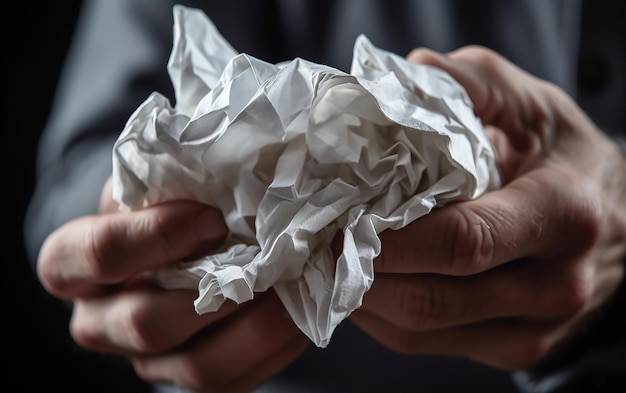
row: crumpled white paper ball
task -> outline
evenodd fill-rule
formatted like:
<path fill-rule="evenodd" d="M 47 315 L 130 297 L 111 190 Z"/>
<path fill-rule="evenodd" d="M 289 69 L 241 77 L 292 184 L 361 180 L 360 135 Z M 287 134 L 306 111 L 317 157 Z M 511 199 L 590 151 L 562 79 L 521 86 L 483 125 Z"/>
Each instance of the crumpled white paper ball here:
<path fill-rule="evenodd" d="M 399 56 L 374 47 L 364 35 L 356 40 L 350 73 L 298 58 L 286 63 L 271 64 L 245 54 L 237 54 L 202 11 L 178 5 L 174 7 L 174 45 L 168 66 L 177 99 L 175 107 L 156 91 L 134 112 L 115 144 L 113 154 L 114 197 L 126 210 L 180 198 L 197 200 L 221 209 L 231 234 L 221 249 L 194 262 L 174 263 L 154 273 L 165 288 L 198 288 L 199 294 L 194 304 L 198 314 L 217 310 L 227 298 L 239 303 L 253 299 L 255 293 L 273 287 L 298 327 L 318 346 L 326 347 L 336 326 L 361 305 L 362 298 L 374 280 L 373 260 L 382 251 L 378 235 L 384 229 L 399 229 L 450 201 L 475 198 L 501 184 L 492 147 L 464 89 L 446 73 L 433 67 L 413 64 Z M 335 261 L 329 245 L 338 230 L 343 232 L 343 253 Z"/>

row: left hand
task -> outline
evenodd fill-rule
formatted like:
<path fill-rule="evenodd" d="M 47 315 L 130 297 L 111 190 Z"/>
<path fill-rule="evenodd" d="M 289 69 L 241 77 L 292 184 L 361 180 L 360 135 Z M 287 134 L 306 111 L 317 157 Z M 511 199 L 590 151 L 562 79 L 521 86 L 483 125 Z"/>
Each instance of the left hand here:
<path fill-rule="evenodd" d="M 73 302 L 70 331 L 77 344 L 89 350 L 116 355 L 130 361 L 139 377 L 148 382 L 171 382 L 198 392 L 248 392 L 285 368 L 303 353 L 311 342 L 293 322 L 276 293 L 271 290 L 256 295 L 254 300 L 239 305 L 227 300 L 216 312 L 199 315 L 192 306 L 198 290 L 190 289 L 166 289 L 155 283 L 151 272 L 163 266 L 210 253 L 224 241 L 228 230 L 220 211 L 203 203 L 187 200 L 170 201 L 135 210 L 120 211 L 111 193 L 112 182 L 110 177 L 102 192 L 100 208 L 97 214 L 79 217 L 64 224 L 48 236 L 41 250 L 38 263 L 38 273 L 44 288 L 53 296 Z"/>
<path fill-rule="evenodd" d="M 626 254 L 626 162 L 615 145 L 593 124 L 567 95 L 552 84 L 530 76 L 495 53 L 481 47 L 466 47 L 444 56 L 425 50 L 416 50 L 408 56 L 409 61 L 436 66 L 448 72 L 466 88 L 474 104 L 476 113 L 486 126 L 496 150 L 499 164 L 505 183 L 501 189 L 487 193 L 475 200 L 455 203 L 437 209 L 401 230 L 381 232 L 382 253 L 374 262 L 376 274 L 371 290 L 365 294 L 363 305 L 349 317 L 358 326 L 385 346 L 402 353 L 424 353 L 466 357 L 497 368 L 511 370 L 525 368 L 544 358 L 557 345 L 579 329 L 594 312 L 609 300 L 624 276 L 624 258 Z"/>

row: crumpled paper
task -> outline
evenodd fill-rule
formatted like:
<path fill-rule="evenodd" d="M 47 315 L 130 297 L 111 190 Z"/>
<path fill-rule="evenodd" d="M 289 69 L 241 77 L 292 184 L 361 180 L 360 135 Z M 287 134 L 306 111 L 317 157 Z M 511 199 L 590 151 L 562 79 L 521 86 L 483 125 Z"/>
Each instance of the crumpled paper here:
<path fill-rule="evenodd" d="M 255 292 L 273 287 L 297 326 L 319 347 L 326 347 L 336 326 L 358 307 L 374 279 L 373 260 L 382 251 L 378 235 L 383 230 L 401 228 L 447 202 L 473 198 L 501 185 L 492 147 L 464 89 L 444 71 L 431 67 L 409 63 L 402 57 L 375 47 L 363 34 L 356 38 L 350 73 L 299 58 L 275 65 L 235 51 L 202 11 L 177 5 L 174 10 L 174 46 L 167 66 L 177 96 L 174 108 L 158 91 L 152 94 L 131 116 L 113 148 L 114 199 L 126 210 L 180 198 L 197 200 L 221 209 L 231 233 L 223 246 L 213 254 L 191 262 L 178 262 L 154 272 L 157 279 L 165 288 L 198 288 L 199 294 L 193 305 L 199 314 L 216 311 L 227 298 L 239 303 L 252 300 Z M 338 230 L 343 233 L 343 251 L 336 261 L 329 246 Z"/>

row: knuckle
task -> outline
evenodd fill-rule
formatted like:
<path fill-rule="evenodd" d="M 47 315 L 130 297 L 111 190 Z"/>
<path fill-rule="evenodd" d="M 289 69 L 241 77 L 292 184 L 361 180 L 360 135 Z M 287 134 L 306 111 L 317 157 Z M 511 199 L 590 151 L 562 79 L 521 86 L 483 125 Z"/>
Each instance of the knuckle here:
<path fill-rule="evenodd" d="M 79 318 L 78 319 L 74 314 L 71 319 L 69 328 L 71 337 L 76 343 L 82 347 L 89 349 L 95 349 L 99 347 L 99 344 L 102 340 L 99 334 L 98 334 L 86 324 Z"/>
<path fill-rule="evenodd" d="M 73 340 L 80 346 L 87 349 L 99 351 L 109 351 L 111 348 L 110 343 L 104 330 L 101 325 L 91 312 L 89 312 L 85 303 L 81 301 L 75 301 L 69 325 L 69 333 Z"/>
<path fill-rule="evenodd" d="M 158 256 L 159 259 L 171 261 L 187 257 L 201 241 L 198 234 L 193 232 L 189 223 L 192 214 L 195 210 L 183 204 L 177 203 L 159 206 L 157 209 L 152 209 L 139 212 L 133 226 L 129 228 L 130 233 L 129 236 L 139 239 L 150 239 L 151 253 Z"/>
<path fill-rule="evenodd" d="M 489 267 L 494 254 L 495 242 L 494 235 L 492 234 L 491 227 L 486 220 L 477 213 L 464 209 L 454 208 L 455 215 L 449 220 L 448 231 L 445 237 L 453 240 L 448 261 L 450 269 L 453 273 L 463 275 L 469 275 L 481 272 Z"/>
<path fill-rule="evenodd" d="M 512 342 L 510 344 L 499 347 L 499 352 L 495 355 L 495 359 L 490 363 L 496 368 L 510 372 L 525 369 L 537 363 L 547 355 L 550 349 L 551 342 L 548 335 L 544 332 L 540 332 L 529 336 L 524 339 L 519 339 Z"/>
<path fill-rule="evenodd" d="M 158 241 L 154 243 L 157 248 L 159 253 L 170 260 L 178 259 L 181 256 L 175 255 L 175 247 L 177 243 L 173 236 L 174 234 L 168 230 L 171 224 L 169 221 L 167 216 L 159 215 L 146 215 L 148 214 L 142 216 L 138 221 L 138 231 L 149 234 L 155 237 Z"/>
<path fill-rule="evenodd" d="M 140 357 L 134 357 L 130 359 L 132 363 L 133 368 L 136 374 L 143 380 L 150 383 L 157 383 L 162 382 L 166 379 L 163 377 L 154 376 L 151 372 L 150 362 L 151 360 L 150 358 Z"/>
<path fill-rule="evenodd" d="M 413 48 L 410 52 L 406 57 L 407 60 L 413 63 L 419 64 L 426 63 L 430 63 L 436 60 L 436 58 L 442 56 L 429 49 L 420 47 L 418 48 Z"/>
<path fill-rule="evenodd" d="M 124 245 L 119 243 L 124 240 L 120 238 L 119 234 L 122 229 L 115 220 L 102 220 L 96 224 L 87 228 L 84 233 L 80 251 L 83 261 L 83 266 L 92 276 L 97 278 L 104 283 L 118 282 L 124 279 L 122 267 L 120 261 L 123 261 L 122 255 L 124 251 Z"/>
<path fill-rule="evenodd" d="M 217 373 L 213 373 L 205 367 L 193 356 L 186 352 L 183 352 L 169 356 L 169 363 L 177 366 L 165 371 L 160 367 L 153 367 L 154 363 L 154 359 L 150 357 L 133 357 L 132 364 L 136 374 L 143 380 L 153 383 L 158 383 L 166 381 L 193 391 L 202 392 L 219 392 L 228 391 L 223 388 L 227 386 L 226 377 Z"/>
<path fill-rule="evenodd" d="M 82 243 L 82 251 L 83 259 L 85 262 L 84 266 L 95 276 L 105 278 L 110 274 L 108 270 L 109 264 L 104 262 L 111 259 L 108 254 L 112 252 L 113 247 L 111 247 L 112 243 L 111 229 L 108 225 L 104 225 L 103 230 L 97 233 L 91 228 L 85 232 L 84 239 Z"/>
<path fill-rule="evenodd" d="M 468 45 L 460 50 L 467 58 L 472 58 L 477 65 L 484 69 L 488 70 L 492 70 L 496 68 L 501 61 L 499 56 L 493 51 L 485 47 L 477 45 Z"/>
<path fill-rule="evenodd" d="M 560 206 L 558 211 L 558 220 L 554 220 L 552 228 L 555 233 L 562 234 L 568 239 L 566 244 L 568 252 L 574 253 L 579 255 L 591 249 L 597 242 L 602 233 L 607 218 L 604 203 L 601 198 L 593 193 L 588 193 L 584 186 L 569 194 L 565 194 L 559 190 L 566 189 L 571 189 L 570 183 L 579 180 L 573 178 L 571 173 L 564 171 L 558 171 L 558 183 L 553 186 L 554 199 L 560 201 Z M 560 187 L 563 183 L 569 183 L 564 187 Z"/>
<path fill-rule="evenodd" d="M 560 259 L 555 266 L 560 267 L 560 273 L 543 300 L 547 304 L 551 305 L 552 309 L 560 315 L 565 316 L 572 316 L 588 308 L 593 298 L 596 282 L 595 270 L 590 251 L 597 242 L 603 225 L 601 211 L 594 206 L 594 201 L 584 198 L 575 198 L 569 205 L 568 214 L 559 216 L 562 218 L 555 229 L 560 233 L 564 233 L 563 238 L 568 239 L 561 250 Z"/>
<path fill-rule="evenodd" d="M 577 234 L 577 238 L 580 242 L 579 243 L 583 250 L 589 250 L 597 241 L 600 236 L 603 224 L 603 220 L 600 209 L 594 207 L 594 203 L 589 201 L 583 200 L 578 214 L 575 215 L 573 221 L 571 229 L 573 233 Z"/>
<path fill-rule="evenodd" d="M 508 63 L 498 54 L 493 50 L 483 46 L 477 45 L 468 45 L 459 49 L 452 54 L 455 59 L 460 59 L 473 65 L 481 74 L 490 76 L 491 77 L 497 76 L 500 78 L 504 78 L 503 74 L 505 73 L 508 67 Z"/>
<path fill-rule="evenodd" d="M 441 292 L 437 286 L 425 281 L 418 286 L 410 285 L 398 285 L 395 290 L 399 292 L 395 298 L 398 299 L 402 311 L 400 314 L 401 327 L 410 331 L 415 332 L 423 331 L 433 326 L 441 313 Z"/>
<path fill-rule="evenodd" d="M 564 276 L 555 287 L 550 295 L 552 306 L 556 311 L 563 315 L 575 315 L 587 308 L 592 299 L 593 289 L 593 279 L 589 269 L 582 267 L 576 267 L 566 274 Z"/>
<path fill-rule="evenodd" d="M 155 353 L 167 349 L 168 344 L 167 340 L 163 340 L 157 328 L 158 322 L 151 317 L 153 314 L 145 304 L 140 300 L 136 300 L 125 306 L 124 312 L 120 315 L 119 322 L 121 326 L 120 330 L 126 334 L 126 343 L 134 350 L 143 353 Z"/>
<path fill-rule="evenodd" d="M 228 384 L 227 375 L 210 372 L 192 356 L 181 356 L 180 361 L 181 369 L 185 371 L 181 377 L 184 381 L 183 386 L 185 386 L 193 391 L 204 392 L 216 392 L 227 391 L 224 389 Z"/>

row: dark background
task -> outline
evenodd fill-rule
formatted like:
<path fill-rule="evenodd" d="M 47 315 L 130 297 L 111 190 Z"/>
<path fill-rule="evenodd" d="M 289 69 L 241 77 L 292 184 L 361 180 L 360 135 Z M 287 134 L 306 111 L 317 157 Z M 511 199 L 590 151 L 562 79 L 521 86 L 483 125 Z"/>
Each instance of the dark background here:
<path fill-rule="evenodd" d="M 14 391 L 23 392 L 45 391 L 85 392 L 85 381 L 91 381 L 89 392 L 129 392 L 138 393 L 149 390 L 135 375 L 130 366 L 119 359 L 91 353 L 83 350 L 74 343 L 68 332 L 69 310 L 44 291 L 26 260 L 22 234 L 22 221 L 27 204 L 34 187 L 35 173 L 35 157 L 38 138 L 47 118 L 59 74 L 81 2 L 77 0 L 14 2 L 12 12 L 5 8 L 3 28 L 4 53 L 3 57 L 4 79 L 3 127 L 5 155 L 3 169 L 11 175 L 5 180 L 3 193 L 9 196 L 9 203 L 5 205 L 9 218 L 4 243 L 10 249 L 3 262 L 9 269 L 3 272 L 4 303 L 10 310 L 2 317 L 4 331 L 3 372 L 13 384 L 2 383 L 6 387 L 13 386 Z"/>
<path fill-rule="evenodd" d="M 76 0 L 51 1 L 42 0 L 31 2 L 14 2 L 11 11 L 5 10 L 4 37 L 4 75 L 3 130 L 5 137 L 3 167 L 9 178 L 5 179 L 4 194 L 9 196 L 9 202 L 5 205 L 9 218 L 4 244 L 9 246 L 3 262 L 9 269 L 3 271 L 4 304 L 9 308 L 3 315 L 4 347 L 4 371 L 15 391 L 62 391 L 66 393 L 85 392 L 84 386 L 90 386 L 89 392 L 139 393 L 148 391 L 147 385 L 138 379 L 130 366 L 121 360 L 85 351 L 75 344 L 69 334 L 69 310 L 43 290 L 27 261 L 23 243 L 22 224 L 25 210 L 33 190 L 35 178 L 35 157 L 38 138 L 47 118 L 57 82 L 81 2 Z M 593 13 L 585 13 L 586 17 L 599 20 L 594 25 L 601 39 L 590 41 L 581 55 L 580 86 L 583 94 L 580 100 L 591 114 L 615 113 L 623 125 L 625 112 L 595 104 L 610 102 L 620 106 L 624 96 L 615 95 L 624 91 L 609 83 L 612 69 L 620 69 L 624 63 L 623 58 L 608 62 L 602 56 L 602 49 L 615 43 L 615 27 L 622 23 L 608 23 L 605 14 L 601 18 Z M 608 12 L 614 22 L 624 14 Z M 607 94 L 615 99 L 602 99 Z M 617 78 L 618 84 L 625 82 Z"/>

